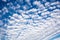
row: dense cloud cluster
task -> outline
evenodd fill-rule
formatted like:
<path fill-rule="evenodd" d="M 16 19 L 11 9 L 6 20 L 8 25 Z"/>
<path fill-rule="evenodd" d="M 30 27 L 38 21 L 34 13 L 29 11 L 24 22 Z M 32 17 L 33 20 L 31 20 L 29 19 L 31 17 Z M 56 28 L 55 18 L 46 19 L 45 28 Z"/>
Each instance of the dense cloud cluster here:
<path fill-rule="evenodd" d="M 48 0 L 50 1 L 46 0 L 1 0 L 0 3 L 1 3 L 0 6 L 0 40 L 51 40 L 55 39 L 56 40 L 57 39 L 58 40 L 60 39 L 56 37 L 60 37 L 60 36 L 55 37 L 55 36 L 60 34 L 60 21 L 59 23 L 60 19 L 60 1 L 58 0 Z"/>

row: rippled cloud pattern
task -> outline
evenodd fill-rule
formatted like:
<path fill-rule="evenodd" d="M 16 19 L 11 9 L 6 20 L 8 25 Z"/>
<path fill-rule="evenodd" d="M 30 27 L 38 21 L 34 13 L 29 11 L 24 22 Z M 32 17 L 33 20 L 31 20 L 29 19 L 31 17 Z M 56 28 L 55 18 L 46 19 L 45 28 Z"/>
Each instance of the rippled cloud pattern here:
<path fill-rule="evenodd" d="M 60 1 L 58 0 L 0 0 L 0 40 L 60 40 Z"/>

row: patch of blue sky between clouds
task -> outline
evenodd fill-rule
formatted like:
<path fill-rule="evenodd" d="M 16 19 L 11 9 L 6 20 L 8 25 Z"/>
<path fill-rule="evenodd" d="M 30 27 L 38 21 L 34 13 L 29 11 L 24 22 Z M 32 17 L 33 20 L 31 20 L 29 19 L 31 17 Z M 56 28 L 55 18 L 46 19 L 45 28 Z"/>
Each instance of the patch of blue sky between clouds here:
<path fill-rule="evenodd" d="M 58 33 L 59 34 L 55 34 L 50 40 L 60 40 L 60 34 Z"/>

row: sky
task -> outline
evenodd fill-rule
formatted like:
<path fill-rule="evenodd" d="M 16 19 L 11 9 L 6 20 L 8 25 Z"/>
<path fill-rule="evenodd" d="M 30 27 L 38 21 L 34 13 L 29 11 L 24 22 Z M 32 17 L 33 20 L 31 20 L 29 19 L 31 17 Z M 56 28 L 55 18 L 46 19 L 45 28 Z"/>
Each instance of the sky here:
<path fill-rule="evenodd" d="M 60 1 L 58 0 L 0 0 L 0 40 L 60 40 Z"/>

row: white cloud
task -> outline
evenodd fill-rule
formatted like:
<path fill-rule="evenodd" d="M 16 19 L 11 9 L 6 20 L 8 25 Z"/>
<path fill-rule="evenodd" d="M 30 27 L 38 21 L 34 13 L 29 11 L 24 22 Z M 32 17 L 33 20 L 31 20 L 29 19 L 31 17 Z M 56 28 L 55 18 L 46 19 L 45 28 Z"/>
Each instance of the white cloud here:
<path fill-rule="evenodd" d="M 1 1 L 7 2 L 7 0 L 3 0 Z"/>
<path fill-rule="evenodd" d="M 46 2 L 45 5 L 46 7 L 50 7 L 50 2 Z"/>
<path fill-rule="evenodd" d="M 14 13 L 13 16 L 14 17 L 19 15 Z"/>
<path fill-rule="evenodd" d="M 60 5 L 57 5 L 58 8 L 60 8 Z"/>
<path fill-rule="evenodd" d="M 33 4 L 36 5 L 40 5 L 40 1 L 34 1 Z"/>
<path fill-rule="evenodd" d="M 48 11 L 44 12 L 43 11 L 41 15 L 43 16 L 47 14 L 50 14 L 50 12 Z"/>
<path fill-rule="evenodd" d="M 13 36 L 11 37 L 11 40 L 16 40 L 15 38 L 17 35 L 15 35 L 15 32 L 16 34 L 19 34 L 19 32 L 17 32 L 18 30 L 22 32 L 18 37 L 17 40 L 20 40 L 21 39 L 21 40 L 26 40 L 27 39 L 29 40 L 29 38 L 31 38 L 30 40 L 34 40 L 36 38 L 42 37 L 40 39 L 46 36 L 45 36 L 50 34 L 55 31 L 55 29 L 53 29 L 54 27 L 51 26 L 55 25 L 55 22 L 54 21 L 56 21 L 55 19 L 52 19 L 52 18 L 48 20 L 43 20 L 42 17 L 38 16 L 38 15 L 31 15 L 32 18 L 38 19 L 38 18 L 42 20 L 33 20 L 32 19 L 31 20 L 29 19 L 27 20 L 25 18 L 29 18 L 29 15 L 25 15 L 25 13 L 28 13 L 29 14 L 29 12 L 34 12 L 34 13 L 37 13 L 36 11 L 39 11 L 38 13 L 42 13 L 42 16 L 46 15 L 46 14 L 50 14 L 51 12 L 47 11 L 47 9 L 44 10 L 43 11 L 40 11 L 39 9 L 32 8 L 32 9 L 28 10 L 28 11 L 23 11 L 23 10 L 20 10 L 20 9 L 16 10 L 17 12 L 21 13 L 21 15 L 18 15 L 18 14 L 13 14 L 13 16 L 12 17 L 10 17 L 12 19 L 8 20 L 9 21 L 9 24 L 12 24 L 12 26 L 8 25 L 7 29 L 8 28 L 8 33 L 13 34 L 13 35 L 10 35 L 10 36 Z M 40 3 L 41 2 L 36 1 L 32 3 L 39 6 L 39 7 L 44 9 L 45 7 L 43 6 L 43 4 Z M 50 7 L 50 3 L 48 2 L 45 3 L 45 6 L 49 6 L 50 8 L 53 9 L 53 7 Z M 51 16 L 53 16 L 53 17 L 58 17 L 58 16 L 56 16 L 57 13 L 54 13 L 52 12 Z M 30 24 L 29 25 L 26 25 L 21 23 L 27 22 L 28 21 Z M 21 31 L 21 29 L 23 29 L 23 28 L 27 28 L 27 30 L 23 30 Z M 9 30 L 9 28 L 12 28 L 12 30 Z M 35 27 L 35 26 L 32 25 L 39 25 Z M 18 8 L 20 7 L 20 5 L 18 5 Z M 55 10 L 54 11 L 58 11 L 58 9 Z M 33 21 L 36 23 L 34 24 Z M 30 35 L 32 35 L 31 37 Z M 60 23 L 60 22 L 57 22 Z M 21 16 L 21 15 L 23 15 Z M 23 18 L 23 17 L 25 17 Z M 42 33 L 40 34 L 40 33 Z M 29 1 L 29 0 L 28 0 Z M 55 8 L 55 7 L 54 7 Z M 17 19 L 18 18 L 18 19 Z M 38 35 L 39 35 L 39 36 Z M 15 36 L 15 37 L 14 37 Z M 36 37 L 35 36 L 36 36 Z M 37 36 L 38 36 L 38 37 Z M 32 38 L 33 37 L 33 38 Z"/>
<path fill-rule="evenodd" d="M 57 8 L 54 6 L 53 7 L 49 7 L 49 9 L 53 10 L 53 9 Z"/>

